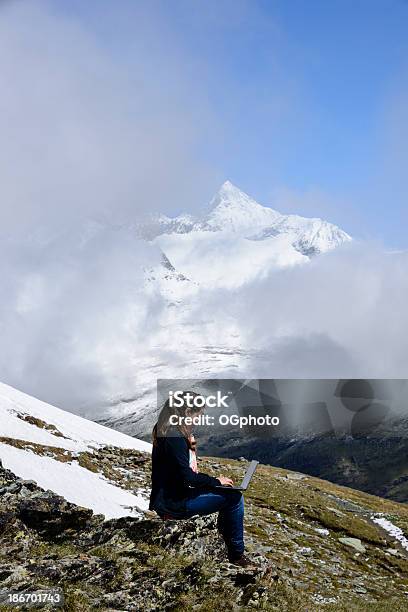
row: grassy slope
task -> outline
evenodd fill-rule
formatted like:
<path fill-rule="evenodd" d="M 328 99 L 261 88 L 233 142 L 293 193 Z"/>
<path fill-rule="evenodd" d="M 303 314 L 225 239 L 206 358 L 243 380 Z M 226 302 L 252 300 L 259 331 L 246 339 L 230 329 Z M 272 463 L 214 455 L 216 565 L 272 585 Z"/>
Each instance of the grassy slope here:
<path fill-rule="evenodd" d="M 286 470 L 260 465 L 246 494 L 246 514 L 245 525 L 248 551 L 253 554 L 260 553 L 272 566 L 272 575 L 259 574 L 253 578 L 246 576 L 231 579 L 227 564 L 223 564 L 223 549 L 213 530 L 193 537 L 191 546 L 182 547 L 182 538 L 170 546 L 161 521 L 150 520 L 149 534 L 142 537 L 134 530 L 123 531 L 112 522 L 106 527 L 109 537 L 105 537 L 100 545 L 83 544 L 74 535 L 59 543 L 46 541 L 32 531 L 9 532 L 0 549 L 0 564 L 7 564 L 10 560 L 10 546 L 18 552 L 23 549 L 25 562 L 31 559 L 34 565 L 65 564 L 79 558 L 84 565 L 84 572 L 73 578 L 69 571 L 63 581 L 50 580 L 48 584 L 62 584 L 67 597 L 66 611 L 105 609 L 91 602 L 107 593 L 118 592 L 134 584 L 136 590 L 146 585 L 146 602 L 150 596 L 161 598 L 158 609 L 185 610 L 215 610 L 221 605 L 226 610 L 260 608 L 270 610 L 374 610 L 408 610 L 408 554 L 370 518 L 374 513 L 381 513 L 408 534 L 408 507 L 312 477 L 299 477 Z M 150 472 L 150 457 L 136 451 L 106 448 L 95 454 L 82 453 L 77 458 L 86 469 L 102 471 L 106 477 L 124 488 L 147 486 Z M 230 475 L 239 482 L 247 463 L 224 459 L 205 458 L 200 460 L 199 470 L 214 474 Z M 114 569 L 111 578 L 99 582 L 86 578 L 85 568 L 102 562 L 110 564 Z M 338 541 L 342 537 L 358 538 L 365 547 L 365 553 L 360 553 Z M 204 541 L 202 552 L 194 551 L 195 538 Z M 242 595 L 239 580 L 249 580 Z M 162 587 L 168 580 L 172 588 L 164 593 Z M 155 542 L 152 536 L 156 531 L 162 535 Z M 66 462 L 67 456 L 58 458 Z"/>
<path fill-rule="evenodd" d="M 382 601 L 383 609 L 400 609 L 386 602 L 395 597 L 401 609 L 408 609 L 408 553 L 377 525 L 370 518 L 373 514 L 382 513 L 408 535 L 408 507 L 404 505 L 311 477 L 292 479 L 293 471 L 260 465 L 245 496 L 247 512 L 246 525 L 249 547 L 254 550 L 264 548 L 264 554 L 269 558 L 283 580 L 299 588 L 306 594 L 319 594 L 326 602 L 333 598 L 343 601 L 346 609 L 355 594 L 357 600 L 373 600 Z M 222 473 L 229 474 L 239 481 L 243 470 L 239 462 L 221 459 L 206 459 L 201 461 L 201 469 L 216 474 Z M 364 555 L 339 542 L 339 537 L 351 537 L 360 539 L 366 550 Z M 398 556 L 388 553 L 389 548 L 399 551 Z M 329 530 L 329 535 L 318 533 L 316 529 Z M 338 601 L 334 609 L 343 609 Z"/>

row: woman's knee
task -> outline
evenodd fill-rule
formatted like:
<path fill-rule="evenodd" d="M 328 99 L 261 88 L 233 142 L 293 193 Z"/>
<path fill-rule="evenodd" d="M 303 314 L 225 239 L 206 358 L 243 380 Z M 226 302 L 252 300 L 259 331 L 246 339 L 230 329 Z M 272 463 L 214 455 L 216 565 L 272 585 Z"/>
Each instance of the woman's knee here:
<path fill-rule="evenodd" d="M 237 500 L 237 505 L 244 509 L 244 497 L 242 493 L 241 492 L 237 492 L 239 493 L 239 496 Z"/>
<path fill-rule="evenodd" d="M 242 506 L 244 505 L 244 501 L 243 496 L 241 492 L 236 490 L 233 490 L 229 491 L 225 491 L 225 496 L 227 504 L 230 507 L 235 507 Z"/>

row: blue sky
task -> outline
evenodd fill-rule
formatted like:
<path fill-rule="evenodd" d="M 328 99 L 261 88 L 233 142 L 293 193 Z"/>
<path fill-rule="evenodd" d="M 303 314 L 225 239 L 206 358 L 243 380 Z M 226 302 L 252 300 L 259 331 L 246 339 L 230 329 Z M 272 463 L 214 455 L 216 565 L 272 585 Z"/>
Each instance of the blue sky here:
<path fill-rule="evenodd" d="M 277 189 L 295 191 L 294 196 L 286 198 L 288 208 L 294 206 L 307 214 L 326 215 L 356 234 L 384 241 L 391 246 L 407 246 L 405 232 L 407 193 L 405 178 L 392 168 L 394 154 L 405 166 L 408 161 L 406 143 L 390 143 L 399 127 L 393 124 L 398 121 L 398 98 L 407 93 L 408 45 L 408 3 L 401 0 L 268 0 L 241 4 L 241 15 L 233 19 L 227 17 L 237 3 L 214 2 L 212 16 L 202 19 L 185 8 L 204 3 L 172 3 L 179 10 L 166 13 L 188 53 L 198 57 L 208 71 L 208 96 L 224 127 L 225 143 L 210 150 L 225 175 L 264 202 L 274 202 Z M 222 6 L 222 19 L 216 20 L 216 6 Z M 315 210 L 312 192 L 319 194 Z M 408 122 L 408 108 L 402 119 Z"/>
<path fill-rule="evenodd" d="M 157 89 L 150 105 L 153 118 L 156 106 L 162 118 L 172 124 L 174 108 L 189 116 L 185 139 L 192 139 L 196 162 L 204 167 L 198 199 L 206 200 L 221 181 L 228 178 L 261 202 L 288 212 L 324 217 L 338 224 L 354 235 L 384 243 L 391 248 L 406 248 L 408 181 L 405 170 L 408 162 L 408 2 L 404 0 L 123 0 L 119 3 L 96 0 L 62 2 L 40 3 L 59 19 L 75 22 L 119 67 L 136 91 L 148 73 L 150 91 Z M 175 199 L 170 212 L 180 212 Z M 182 140 L 184 135 L 182 128 L 175 137 Z M 195 176 L 186 171 L 185 182 Z"/>

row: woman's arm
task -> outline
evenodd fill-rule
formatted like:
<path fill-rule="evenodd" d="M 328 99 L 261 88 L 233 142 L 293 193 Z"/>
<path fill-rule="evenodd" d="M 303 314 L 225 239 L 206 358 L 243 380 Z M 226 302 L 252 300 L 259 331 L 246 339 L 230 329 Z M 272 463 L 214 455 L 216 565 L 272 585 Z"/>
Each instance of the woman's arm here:
<path fill-rule="evenodd" d="M 192 470 L 189 464 L 189 459 L 188 444 L 184 437 L 176 435 L 178 436 L 170 436 L 166 437 L 166 444 L 167 448 L 177 463 L 185 485 L 196 487 L 201 487 L 208 486 L 212 487 L 220 485 L 220 481 L 216 478 L 203 473 L 195 472 Z"/>

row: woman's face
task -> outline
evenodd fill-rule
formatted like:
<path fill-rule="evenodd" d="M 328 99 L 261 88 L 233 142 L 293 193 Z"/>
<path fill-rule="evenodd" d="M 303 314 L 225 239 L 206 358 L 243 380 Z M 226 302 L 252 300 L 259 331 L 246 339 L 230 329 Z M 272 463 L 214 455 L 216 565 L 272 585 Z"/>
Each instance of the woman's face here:
<path fill-rule="evenodd" d="M 198 417 L 202 415 L 204 411 L 204 408 L 202 408 L 198 410 L 197 409 L 193 410 L 190 408 L 186 408 L 185 415 L 185 416 L 192 417 Z"/>

